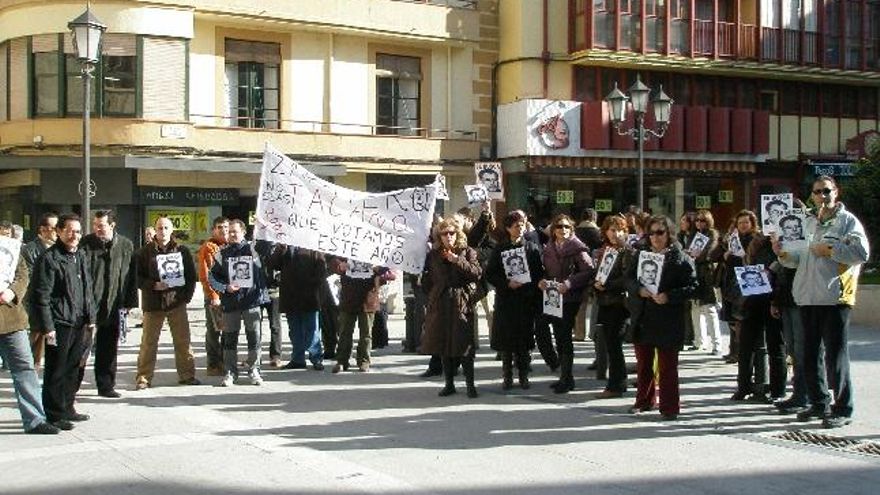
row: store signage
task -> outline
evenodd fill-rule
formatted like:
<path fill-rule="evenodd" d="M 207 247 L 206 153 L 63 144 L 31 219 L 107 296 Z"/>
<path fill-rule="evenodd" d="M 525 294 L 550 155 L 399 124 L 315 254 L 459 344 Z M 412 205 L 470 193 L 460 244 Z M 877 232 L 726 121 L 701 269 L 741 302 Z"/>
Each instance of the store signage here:
<path fill-rule="evenodd" d="M 698 209 L 707 209 L 711 208 L 711 196 L 702 196 L 698 195 L 695 199 L 695 207 Z"/>
<path fill-rule="evenodd" d="M 733 199 L 734 193 L 732 190 L 718 190 L 718 203 L 733 203 Z"/>
<path fill-rule="evenodd" d="M 612 211 L 613 201 L 612 199 L 595 199 L 594 209 L 598 212 L 609 213 Z"/>
<path fill-rule="evenodd" d="M 140 203 L 150 205 L 169 205 L 186 206 L 215 205 L 237 205 L 239 201 L 239 189 L 224 188 L 220 189 L 182 188 L 176 187 L 140 187 Z"/>
<path fill-rule="evenodd" d="M 820 176 L 824 175 L 834 177 L 851 177 L 855 175 L 855 168 L 853 163 L 824 163 L 818 164 L 814 163 L 813 166 L 814 176 Z"/>
<path fill-rule="evenodd" d="M 556 204 L 574 204 L 574 190 L 556 190 Z"/>

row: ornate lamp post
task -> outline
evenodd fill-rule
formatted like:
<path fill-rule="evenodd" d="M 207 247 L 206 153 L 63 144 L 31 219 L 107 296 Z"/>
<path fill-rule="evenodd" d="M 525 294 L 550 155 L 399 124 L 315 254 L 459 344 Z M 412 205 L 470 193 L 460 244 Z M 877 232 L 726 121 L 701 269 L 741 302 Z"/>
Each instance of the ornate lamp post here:
<path fill-rule="evenodd" d="M 619 90 L 616 83 L 613 90 L 607 95 L 606 100 L 610 104 L 611 121 L 619 135 L 629 135 L 637 142 L 638 156 L 638 206 L 644 212 L 644 142 L 652 137 L 662 138 L 668 127 L 673 99 L 666 95 L 660 84 L 658 93 L 651 102 L 658 128 L 654 130 L 645 127 L 645 116 L 648 110 L 649 98 L 651 89 L 642 83 L 639 76 L 636 81 L 630 88 L 628 96 Z M 635 126 L 630 129 L 623 129 L 623 123 L 626 119 L 627 113 L 627 100 L 631 103 L 632 109 L 635 113 Z"/>
<path fill-rule="evenodd" d="M 67 25 L 73 36 L 73 43 L 78 59 L 82 65 L 83 95 L 83 150 L 82 181 L 80 185 L 82 226 L 84 233 L 89 233 L 91 224 L 90 199 L 95 194 L 90 175 L 90 104 L 91 82 L 96 65 L 100 59 L 100 43 L 103 32 L 107 29 L 91 12 L 88 4 L 86 11 Z"/>

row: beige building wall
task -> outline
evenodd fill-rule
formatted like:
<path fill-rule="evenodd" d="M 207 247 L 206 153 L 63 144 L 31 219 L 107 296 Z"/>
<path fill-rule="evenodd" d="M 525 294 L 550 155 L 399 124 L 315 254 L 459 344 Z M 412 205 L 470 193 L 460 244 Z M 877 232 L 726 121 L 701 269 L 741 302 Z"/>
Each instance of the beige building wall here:
<path fill-rule="evenodd" d="M 222 65 L 219 60 L 214 24 L 202 21 L 197 19 L 194 26 L 194 37 L 190 44 L 190 62 L 189 101 L 191 119 L 195 124 L 210 125 L 222 125 L 222 121 L 213 116 L 217 115 L 218 102 L 216 100 L 216 84 L 219 66 L 222 75 Z"/>
<path fill-rule="evenodd" d="M 288 65 L 289 72 L 288 77 L 291 82 L 290 88 L 282 88 L 282 91 L 287 91 L 289 95 L 284 113 L 294 122 L 285 123 L 283 128 L 297 131 L 318 132 L 325 130 L 321 123 L 329 121 L 329 115 L 325 114 L 325 95 L 327 95 L 327 71 L 335 57 L 334 52 L 334 43 L 335 35 L 309 32 L 292 32 L 291 37 L 291 59 Z"/>

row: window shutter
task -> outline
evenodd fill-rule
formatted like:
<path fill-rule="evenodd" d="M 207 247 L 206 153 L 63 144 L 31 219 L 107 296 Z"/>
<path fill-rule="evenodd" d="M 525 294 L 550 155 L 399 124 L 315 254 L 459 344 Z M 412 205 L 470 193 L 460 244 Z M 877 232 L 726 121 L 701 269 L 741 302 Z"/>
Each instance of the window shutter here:
<path fill-rule="evenodd" d="M 7 67 L 7 51 L 8 43 L 0 43 L 0 122 L 8 120 L 8 112 L 7 103 L 8 87 L 7 76 L 8 78 Z"/>
<path fill-rule="evenodd" d="M 250 62 L 255 62 L 267 64 L 281 64 L 280 44 L 274 43 L 256 42 L 230 39 L 225 39 L 225 57 L 227 63 Z"/>
<path fill-rule="evenodd" d="M 184 40 L 161 38 L 144 38 L 143 55 L 143 118 L 150 119 L 184 120 L 186 104 L 186 48 Z"/>
<path fill-rule="evenodd" d="M 43 35 L 36 35 L 32 37 L 32 53 L 39 53 L 58 51 L 59 48 L 58 43 L 58 34 L 45 34 Z"/>
<path fill-rule="evenodd" d="M 28 92 L 28 81 L 29 75 L 27 69 L 27 62 L 29 55 L 27 52 L 27 38 L 18 38 L 10 41 L 9 66 L 9 75 L 8 79 L 10 108 L 8 110 L 10 120 L 24 119 L 28 118 L 29 97 Z"/>

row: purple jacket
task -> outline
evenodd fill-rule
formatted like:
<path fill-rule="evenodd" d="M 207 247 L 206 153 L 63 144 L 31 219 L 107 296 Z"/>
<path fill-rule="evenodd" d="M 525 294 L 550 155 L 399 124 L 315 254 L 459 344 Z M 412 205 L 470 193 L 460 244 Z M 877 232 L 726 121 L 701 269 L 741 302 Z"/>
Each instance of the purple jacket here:
<path fill-rule="evenodd" d="M 545 278 L 561 282 L 566 282 L 569 287 L 563 298 L 563 303 L 578 302 L 582 301 L 582 292 L 590 283 L 594 276 L 595 269 L 587 247 L 581 240 L 573 236 L 565 241 L 559 248 L 553 239 L 544 248 L 542 258 L 545 269 Z"/>

